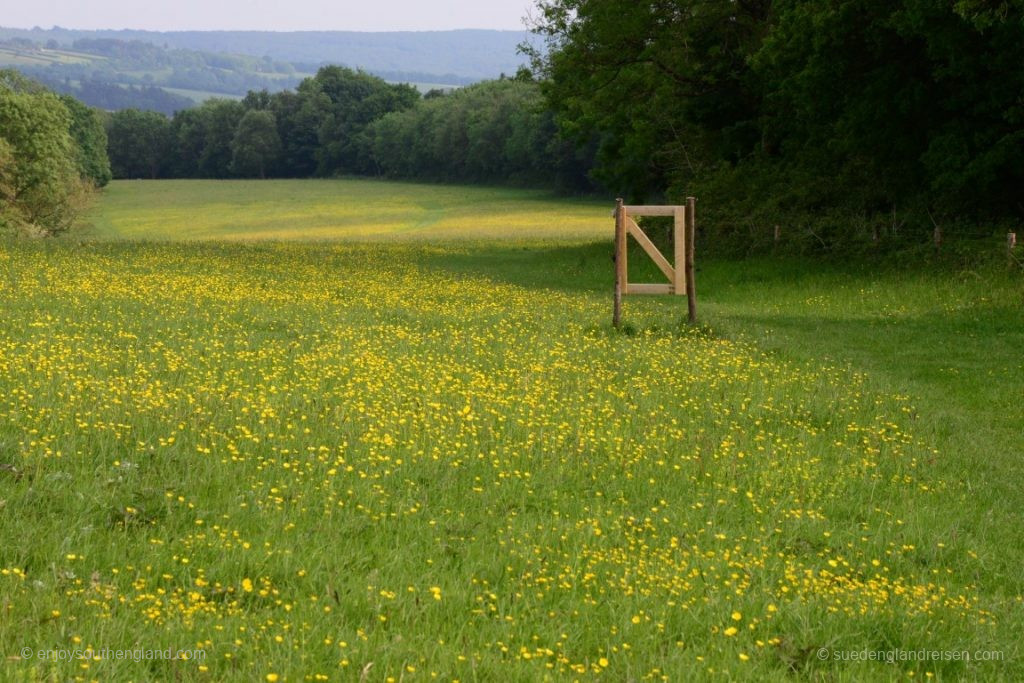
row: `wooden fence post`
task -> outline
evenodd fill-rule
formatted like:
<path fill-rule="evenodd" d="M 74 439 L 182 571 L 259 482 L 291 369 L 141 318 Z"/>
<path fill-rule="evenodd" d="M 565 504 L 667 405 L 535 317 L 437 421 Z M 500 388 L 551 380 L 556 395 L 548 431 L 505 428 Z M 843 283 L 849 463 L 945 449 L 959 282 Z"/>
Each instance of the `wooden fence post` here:
<path fill-rule="evenodd" d="M 674 209 L 673 224 L 673 276 L 672 280 L 673 294 L 680 296 L 687 292 L 686 273 L 684 265 L 687 246 L 687 232 L 686 207 L 678 206 Z"/>
<path fill-rule="evenodd" d="M 696 290 L 694 272 L 695 228 L 695 205 L 696 199 L 692 197 L 687 197 L 686 219 L 687 227 L 686 231 L 685 270 L 685 278 L 688 303 L 688 318 L 690 323 L 696 323 Z"/>
<path fill-rule="evenodd" d="M 1012 267 L 1016 259 L 1015 258 L 1014 252 L 1017 242 L 1017 237 L 1015 232 L 1009 232 L 1007 235 L 1007 256 L 1008 264 Z"/>
<path fill-rule="evenodd" d="M 615 275 L 613 310 L 613 318 L 612 323 L 614 328 L 619 329 L 621 322 L 622 296 L 627 278 L 626 263 L 626 232 L 624 211 L 622 198 L 617 198 L 615 213 L 615 248 L 614 253 Z"/>

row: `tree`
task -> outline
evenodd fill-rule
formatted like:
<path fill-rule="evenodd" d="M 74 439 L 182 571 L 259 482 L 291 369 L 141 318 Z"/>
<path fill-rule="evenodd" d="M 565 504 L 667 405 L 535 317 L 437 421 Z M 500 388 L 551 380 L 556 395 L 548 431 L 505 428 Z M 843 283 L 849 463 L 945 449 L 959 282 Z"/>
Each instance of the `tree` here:
<path fill-rule="evenodd" d="M 59 97 L 71 115 L 70 133 L 77 146 L 76 163 L 81 176 L 89 180 L 97 187 L 103 187 L 111 180 L 112 176 L 107 150 L 107 136 L 103 120 L 99 111 L 88 107 L 71 96 L 63 95 Z"/>
<path fill-rule="evenodd" d="M 754 151 L 761 142 L 758 125 L 762 91 L 747 62 L 759 46 L 768 27 L 771 0 L 710 1 L 680 0 L 553 0 L 541 2 L 533 30 L 545 43 L 543 50 L 524 46 L 565 135 L 583 147 L 596 141 L 598 162 L 595 174 L 609 187 L 639 200 L 664 191 L 673 178 L 692 176 L 699 166 L 721 160 L 735 162 Z"/>
<path fill-rule="evenodd" d="M 205 124 L 205 140 L 199 162 L 199 176 L 206 178 L 227 178 L 233 174 L 232 167 L 233 154 L 231 146 L 239 123 L 245 112 L 243 105 L 237 101 L 222 99 L 213 99 L 203 103 L 201 107 Z"/>
<path fill-rule="evenodd" d="M 169 166 L 170 176 L 178 178 L 193 178 L 200 177 L 200 161 L 207 142 L 207 118 L 205 109 L 201 106 L 177 112 L 171 121 L 170 128 L 170 133 L 173 143 L 173 152 Z"/>
<path fill-rule="evenodd" d="M 317 158 L 319 175 L 328 175 L 341 172 L 353 173 L 368 170 L 371 165 L 368 159 L 360 158 L 359 150 L 366 147 L 359 142 L 360 135 L 368 125 L 388 112 L 408 109 L 421 98 L 413 86 L 388 84 L 384 80 L 366 73 L 335 66 L 322 67 L 314 77 L 301 83 L 298 91 L 316 104 L 320 111 Z"/>
<path fill-rule="evenodd" d="M 169 120 L 161 113 L 128 109 L 113 113 L 109 121 L 108 136 L 108 152 L 113 173 L 117 178 L 157 178 L 166 164 L 171 141 Z"/>
<path fill-rule="evenodd" d="M 806 0 L 776 0 L 776 28 L 751 63 L 772 91 L 772 106 L 764 119 L 786 147 L 792 160 L 823 180 L 819 194 L 830 204 L 838 200 L 829 192 L 840 193 L 868 211 L 913 203 L 987 212 L 1017 211 L 1015 196 L 1024 180 L 1024 79 L 1019 65 L 1024 62 L 1024 2 L 983 3 L 973 0 L 936 4 L 922 0 L 848 0 L 823 4 Z"/>
<path fill-rule="evenodd" d="M 576 160 L 576 151 L 560 139 L 552 115 L 546 108 L 538 85 L 525 79 L 480 82 L 445 96 L 424 99 L 412 108 L 383 116 L 366 129 L 369 153 L 377 172 L 394 177 L 471 182 L 503 182 L 554 185 L 564 188 L 586 188 L 585 170 Z"/>
<path fill-rule="evenodd" d="M 723 222 L 714 212 L 728 205 L 733 223 L 756 224 L 778 211 L 813 221 L 834 211 L 865 217 L 907 208 L 922 216 L 944 207 L 963 215 L 1005 217 L 1024 212 L 1016 197 L 1024 181 L 1024 46 L 1024 0 L 960 0 L 950 3 L 910 0 L 541 0 L 535 29 L 545 49 L 527 50 L 563 133 L 582 146 L 597 144 L 597 176 L 613 189 L 637 200 L 664 192 L 677 196 L 697 193 L 707 199 L 706 223 Z"/>
<path fill-rule="evenodd" d="M 287 91 L 276 93 L 271 100 L 271 108 L 277 120 L 282 149 L 276 174 L 288 177 L 308 177 L 315 174 L 317 167 L 317 149 L 319 145 L 319 130 L 322 118 L 327 106 L 325 97 L 302 89 L 295 93 Z"/>
<path fill-rule="evenodd" d="M 18 214 L 13 204 L 16 198 L 16 186 L 17 180 L 15 176 L 16 162 L 14 147 L 4 138 L 0 136 L 0 231 L 16 227 L 19 223 Z"/>
<path fill-rule="evenodd" d="M 49 235 L 69 229 L 87 202 L 89 194 L 87 186 L 79 176 L 76 165 L 77 151 L 70 132 L 72 118 L 67 108 L 57 96 L 14 72 L 3 70 L 0 74 L 0 224 L 8 228 L 25 228 Z"/>
<path fill-rule="evenodd" d="M 243 175 L 258 174 L 261 179 L 266 178 L 266 169 L 272 165 L 282 150 L 274 112 L 251 108 L 241 119 L 231 145 L 233 154 L 232 168 L 237 173 Z"/>

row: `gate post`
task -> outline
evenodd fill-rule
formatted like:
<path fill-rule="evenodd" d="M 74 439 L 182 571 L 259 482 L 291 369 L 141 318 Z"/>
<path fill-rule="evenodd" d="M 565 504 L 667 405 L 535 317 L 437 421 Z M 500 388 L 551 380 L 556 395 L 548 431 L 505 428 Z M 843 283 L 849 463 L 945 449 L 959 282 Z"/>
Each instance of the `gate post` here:
<path fill-rule="evenodd" d="M 621 322 L 622 297 L 627 278 L 626 263 L 626 235 L 624 211 L 622 198 L 617 198 L 615 213 L 615 249 L 614 254 L 615 276 L 613 311 L 613 328 L 619 329 Z"/>
<path fill-rule="evenodd" d="M 688 319 L 691 324 L 696 322 L 696 297 L 694 271 L 695 231 L 695 205 L 696 199 L 688 196 L 686 213 L 687 221 L 685 261 L 686 290 L 688 302 Z"/>

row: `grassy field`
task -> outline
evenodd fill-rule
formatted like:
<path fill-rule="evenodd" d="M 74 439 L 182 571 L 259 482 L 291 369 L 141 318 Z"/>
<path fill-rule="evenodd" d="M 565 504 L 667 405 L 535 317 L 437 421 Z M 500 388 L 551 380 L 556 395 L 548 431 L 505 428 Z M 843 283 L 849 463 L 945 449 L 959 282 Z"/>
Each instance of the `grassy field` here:
<path fill-rule="evenodd" d="M 6 47 L 0 47 L 0 67 L 35 66 L 39 65 L 86 64 L 104 60 L 104 58 L 70 50 L 28 50 Z"/>
<path fill-rule="evenodd" d="M 91 219 L 91 238 L 0 245 L 0 534 L 0 631 L 6 680 L 691 680 L 702 677 L 729 680 L 1020 680 L 1022 493 L 1016 482 L 1022 453 L 1024 285 L 1004 272 L 954 273 L 912 267 L 898 272 L 770 260 L 700 262 L 701 328 L 683 326 L 680 299 L 628 298 L 624 333 L 610 330 L 609 205 L 552 199 L 542 193 L 344 181 L 235 183 L 115 182 Z M 45 651 L 87 649 L 203 650 L 178 661 L 47 660 Z"/>
<path fill-rule="evenodd" d="M 115 182 L 110 186 L 100 207 L 88 219 L 91 234 L 116 239 L 179 240 L 315 240 L 338 239 L 438 240 L 471 238 L 508 239 L 525 238 L 594 239 L 607 232 L 608 206 L 594 201 L 557 199 L 548 192 L 355 180 L 200 181 L 184 180 L 154 182 L 138 181 Z"/>
<path fill-rule="evenodd" d="M 240 100 L 244 98 L 240 95 L 230 94 L 180 88 L 164 87 L 162 89 L 168 92 L 190 98 L 196 103 L 200 104 L 210 99 L 221 99 Z"/>

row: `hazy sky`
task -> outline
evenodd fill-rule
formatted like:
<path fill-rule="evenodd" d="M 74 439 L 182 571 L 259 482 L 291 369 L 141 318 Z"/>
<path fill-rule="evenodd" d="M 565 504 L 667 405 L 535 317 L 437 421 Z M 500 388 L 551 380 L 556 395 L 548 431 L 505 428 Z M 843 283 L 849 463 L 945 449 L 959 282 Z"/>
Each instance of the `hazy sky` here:
<path fill-rule="evenodd" d="M 213 30 L 346 30 L 369 31 L 409 30 L 437 30 L 461 28 L 523 29 L 522 18 L 534 4 L 528 0 L 173 0 L 1 0 L 0 26 L 22 28 L 59 26 L 80 29 Z"/>

